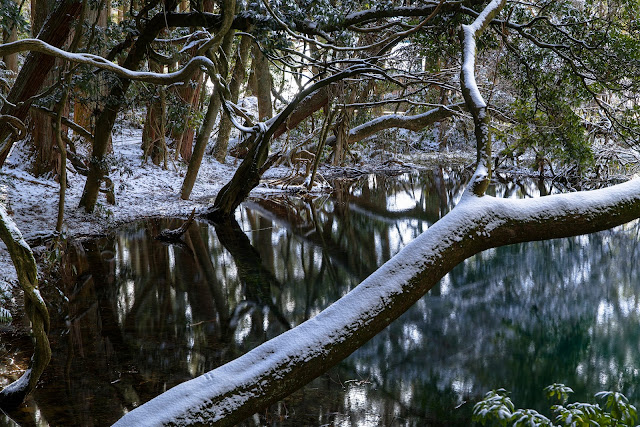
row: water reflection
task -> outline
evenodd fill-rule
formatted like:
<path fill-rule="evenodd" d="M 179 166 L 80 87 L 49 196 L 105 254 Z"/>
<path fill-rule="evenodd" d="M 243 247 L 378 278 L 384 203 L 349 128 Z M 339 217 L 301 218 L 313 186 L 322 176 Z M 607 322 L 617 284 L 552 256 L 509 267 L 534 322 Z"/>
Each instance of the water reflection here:
<path fill-rule="evenodd" d="M 368 176 L 356 181 L 336 182 L 336 195 L 307 201 L 285 196 L 247 203 L 233 221 L 215 226 L 198 223 L 187 232 L 184 245 L 166 245 L 151 238 L 162 229 L 178 227 L 181 221 L 157 219 L 126 226 L 107 238 L 73 242 L 58 292 L 49 291 L 53 307 L 52 341 L 54 356 L 40 387 L 25 408 L 9 415 L 24 425 L 109 425 L 124 413 L 171 387 L 230 360 L 311 317 L 342 296 L 455 205 L 462 194 L 463 171 L 441 168 L 397 177 Z M 586 399 L 601 389 L 619 390 L 638 403 L 640 320 L 638 249 L 638 222 L 609 231 L 574 238 L 511 246 L 485 251 L 457 267 L 433 290 L 393 324 L 334 369 L 270 409 L 246 421 L 245 425 L 337 425 L 341 426 L 412 425 L 469 425 L 471 405 L 488 389 L 506 387 L 518 405 L 544 410 L 543 386 L 562 381 L 576 389 L 577 399 Z M 543 182 L 497 183 L 488 191 L 502 197 L 529 197 L 561 190 Z"/>

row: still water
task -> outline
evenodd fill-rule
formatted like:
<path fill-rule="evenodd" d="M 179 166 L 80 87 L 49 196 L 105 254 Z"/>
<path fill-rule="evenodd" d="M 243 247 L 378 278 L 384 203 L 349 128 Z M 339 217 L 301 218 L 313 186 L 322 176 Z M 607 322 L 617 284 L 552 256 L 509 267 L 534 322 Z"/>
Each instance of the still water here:
<path fill-rule="evenodd" d="M 238 211 L 235 222 L 219 227 L 200 222 L 190 228 L 182 245 L 166 245 L 152 238 L 162 229 L 179 227 L 181 220 L 157 219 L 126 225 L 105 238 L 72 242 L 60 283 L 50 286 L 53 358 L 38 389 L 23 408 L 9 415 L 23 425 L 108 426 L 126 412 L 173 386 L 216 367 L 313 316 L 356 286 L 359 282 L 455 206 L 462 193 L 463 174 L 455 169 L 440 168 L 392 177 L 374 175 L 336 183 L 334 195 L 305 201 L 285 196 L 248 202 Z M 542 388 L 557 381 L 573 387 L 575 400 L 590 400 L 598 390 L 623 391 L 634 405 L 640 403 L 640 266 L 640 226 L 636 222 L 612 230 L 580 237 L 510 246 L 486 251 L 459 265 L 402 317 L 335 368 L 285 400 L 246 421 L 244 425 L 313 426 L 382 426 L 469 425 L 473 405 L 487 390 L 505 387 L 516 405 L 549 413 Z M 554 186 L 535 182 L 495 183 L 488 192 L 501 197 L 530 197 L 559 191 Z M 0 414 L 0 424 L 10 422 Z"/>

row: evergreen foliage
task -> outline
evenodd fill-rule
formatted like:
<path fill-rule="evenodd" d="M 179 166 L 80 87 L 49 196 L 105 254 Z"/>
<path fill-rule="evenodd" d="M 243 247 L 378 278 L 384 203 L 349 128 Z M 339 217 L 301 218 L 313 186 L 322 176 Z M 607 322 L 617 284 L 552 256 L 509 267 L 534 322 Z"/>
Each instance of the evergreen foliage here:
<path fill-rule="evenodd" d="M 622 393 L 607 391 L 597 392 L 594 397 L 596 401 L 601 403 L 588 403 L 578 402 L 568 403 L 569 396 L 574 390 L 563 384 L 555 383 L 546 387 L 544 391 L 550 400 L 558 403 L 551 406 L 556 424 L 552 420 L 532 409 L 516 409 L 505 389 L 499 389 L 488 392 L 483 399 L 474 406 L 473 413 L 473 421 L 487 426 L 563 426 L 580 427 L 603 426 L 635 426 L 638 419 L 637 410 Z"/>

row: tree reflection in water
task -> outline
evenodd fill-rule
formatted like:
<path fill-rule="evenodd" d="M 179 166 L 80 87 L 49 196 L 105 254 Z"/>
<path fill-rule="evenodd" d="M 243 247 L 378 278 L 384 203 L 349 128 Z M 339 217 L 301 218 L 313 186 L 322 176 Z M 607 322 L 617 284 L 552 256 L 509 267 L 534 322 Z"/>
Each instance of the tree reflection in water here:
<path fill-rule="evenodd" d="M 375 176 L 335 183 L 336 194 L 308 202 L 284 196 L 248 202 L 232 222 L 215 226 L 199 223 L 186 233 L 184 246 L 166 245 L 151 238 L 162 229 L 177 227 L 182 221 L 158 219 L 125 226 L 106 238 L 74 242 L 69 251 L 69 265 L 60 272 L 64 279 L 48 296 L 54 308 L 52 334 L 54 358 L 28 408 L 10 415 L 25 425 L 109 425 L 129 410 L 175 385 L 218 366 L 311 317 L 343 295 L 454 206 L 462 193 L 463 172 L 441 169 L 395 177 Z M 638 222 L 610 231 L 580 237 L 499 248 L 481 253 L 457 267 L 433 290 L 392 325 L 328 373 L 245 424 L 250 425 L 469 425 L 472 404 L 491 388 L 506 387 L 517 404 L 543 411 L 548 406 L 541 389 L 552 382 L 564 382 L 576 390 L 576 398 L 588 400 L 593 393 L 604 389 L 619 390 L 638 403 L 640 322 L 638 247 Z M 534 181 L 496 184 L 488 193 L 503 197 L 525 197 L 554 192 L 558 189 Z"/>

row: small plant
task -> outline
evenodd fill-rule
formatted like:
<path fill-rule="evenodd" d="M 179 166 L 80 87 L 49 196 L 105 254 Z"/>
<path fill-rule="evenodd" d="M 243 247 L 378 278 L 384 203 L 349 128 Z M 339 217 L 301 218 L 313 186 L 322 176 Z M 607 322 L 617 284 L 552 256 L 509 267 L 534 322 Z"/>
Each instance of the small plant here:
<path fill-rule="evenodd" d="M 6 309 L 2 307 L 0 307 L 0 324 L 10 324 L 12 320 L 12 316 L 10 312 Z"/>
<path fill-rule="evenodd" d="M 510 422 L 512 426 L 553 426 L 553 423 L 545 416 L 532 409 L 518 409 L 512 414 Z"/>
<path fill-rule="evenodd" d="M 109 221 L 113 218 L 114 214 L 112 210 L 106 207 L 101 203 L 97 202 L 94 211 L 96 215 L 105 219 Z"/>
<path fill-rule="evenodd" d="M 637 410 L 635 406 L 630 404 L 627 398 L 623 394 L 618 392 L 602 391 L 595 394 L 596 399 L 603 401 L 605 410 L 609 412 L 614 420 L 618 420 L 627 425 L 635 425 L 638 419 L 637 414 Z"/>
<path fill-rule="evenodd" d="M 562 404 L 564 404 L 568 401 L 569 395 L 574 392 L 571 388 L 560 383 L 555 383 L 544 388 L 544 390 L 547 394 L 547 398 L 551 400 L 555 399 Z"/>
<path fill-rule="evenodd" d="M 474 406 L 473 413 L 473 421 L 480 422 L 484 425 L 493 425 L 506 426 L 511 421 L 514 409 L 514 406 L 505 389 L 502 388 L 497 390 L 493 390 L 487 393 L 484 398 Z"/>
<path fill-rule="evenodd" d="M 532 409 L 520 409 L 514 410 L 514 406 L 505 389 L 492 390 L 486 394 L 484 398 L 473 407 L 473 421 L 488 426 L 563 426 L 580 427 L 603 426 L 635 426 L 637 421 L 637 410 L 622 393 L 606 391 L 596 393 L 595 398 L 603 404 L 574 402 L 567 404 L 569 395 L 574 392 L 571 388 L 559 383 L 554 383 L 544 389 L 548 398 L 560 402 L 550 407 L 555 415 L 555 424 L 545 416 Z"/>

